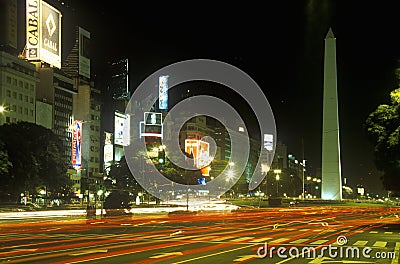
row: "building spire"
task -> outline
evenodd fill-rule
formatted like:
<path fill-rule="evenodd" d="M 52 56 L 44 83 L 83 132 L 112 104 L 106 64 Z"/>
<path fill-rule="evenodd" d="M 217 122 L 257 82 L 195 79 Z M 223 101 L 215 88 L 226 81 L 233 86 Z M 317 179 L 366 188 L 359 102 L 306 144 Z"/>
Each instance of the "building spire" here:
<path fill-rule="evenodd" d="M 326 40 L 328 38 L 335 38 L 331 27 L 330 27 L 328 32 L 326 36 Z"/>

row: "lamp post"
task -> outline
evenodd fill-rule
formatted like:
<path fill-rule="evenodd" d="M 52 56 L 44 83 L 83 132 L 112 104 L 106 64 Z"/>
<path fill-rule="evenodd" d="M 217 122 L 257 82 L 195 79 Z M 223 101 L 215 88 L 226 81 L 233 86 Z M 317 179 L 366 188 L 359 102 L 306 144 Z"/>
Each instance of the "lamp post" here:
<path fill-rule="evenodd" d="M 275 180 L 276 178 L 276 186 L 277 184 L 276 193 L 276 197 L 278 197 L 279 191 L 279 183 L 281 170 L 279 169 L 275 169 L 274 172 L 276 175 Z"/>
<path fill-rule="evenodd" d="M 262 163 L 261 166 L 261 174 L 264 175 L 265 175 L 265 194 L 267 198 L 268 196 L 267 190 L 268 184 L 268 178 L 267 180 L 268 173 L 270 169 L 270 166 L 266 163 Z"/>
<path fill-rule="evenodd" d="M 306 160 L 302 159 L 304 160 L 299 164 L 302 166 L 302 197 L 304 200 L 305 196 L 305 166 Z"/>

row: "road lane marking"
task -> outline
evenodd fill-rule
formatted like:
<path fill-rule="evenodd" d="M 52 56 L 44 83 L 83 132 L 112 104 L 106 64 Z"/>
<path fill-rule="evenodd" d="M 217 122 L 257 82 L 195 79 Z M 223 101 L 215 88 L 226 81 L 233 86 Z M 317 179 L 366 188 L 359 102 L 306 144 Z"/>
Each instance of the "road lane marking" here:
<path fill-rule="evenodd" d="M 253 239 L 255 237 L 241 237 L 237 238 L 229 241 L 232 242 L 238 242 L 242 241 L 249 240 Z"/>
<path fill-rule="evenodd" d="M 190 236 L 186 236 L 174 237 L 174 239 L 180 239 L 178 240 L 185 239 L 189 239 L 198 238 L 198 236 L 192 235 Z"/>
<path fill-rule="evenodd" d="M 267 237 L 263 238 L 259 238 L 252 241 L 253 242 L 257 243 L 260 242 L 264 242 L 264 241 L 272 239 L 271 237 Z"/>
<path fill-rule="evenodd" d="M 288 242 L 291 244 L 300 244 L 305 242 L 309 240 L 310 239 L 306 239 L 302 238 L 304 239 L 298 239 L 294 241 Z"/>
<path fill-rule="evenodd" d="M 86 250 L 75 252 L 77 253 L 71 253 L 67 255 L 73 256 L 77 256 L 90 254 L 97 253 L 107 253 L 108 251 L 108 249 L 95 249 L 91 250 Z"/>
<path fill-rule="evenodd" d="M 330 240 L 318 240 L 313 242 L 312 242 L 309 244 L 316 245 L 320 245 L 327 242 L 328 241 Z"/>
<path fill-rule="evenodd" d="M 384 234 L 393 234 L 393 232 L 384 232 Z"/>
<path fill-rule="evenodd" d="M 232 261 L 236 262 L 240 262 L 256 258 L 260 258 L 256 255 L 243 255 L 245 256 L 240 256 L 234 260 Z"/>
<path fill-rule="evenodd" d="M 281 238 L 268 242 L 271 244 L 277 244 L 282 242 L 285 241 L 289 240 L 289 238 Z"/>
<path fill-rule="evenodd" d="M 222 237 L 213 239 L 213 241 L 220 241 L 229 239 L 236 238 L 232 236 L 225 236 L 227 237 Z"/>
<path fill-rule="evenodd" d="M 201 237 L 194 238 L 191 240 L 197 240 L 195 241 L 200 240 L 212 240 L 210 239 L 215 238 L 219 236 L 203 236 Z"/>
<path fill-rule="evenodd" d="M 369 233 L 373 234 L 377 234 L 379 232 L 377 231 L 370 231 Z"/>
<path fill-rule="evenodd" d="M 388 242 L 380 241 L 376 241 L 373 245 L 373 247 L 386 247 L 387 243 Z"/>
<path fill-rule="evenodd" d="M 184 254 L 181 252 L 168 252 L 164 253 L 158 253 L 157 255 L 149 257 L 152 258 L 162 258 L 172 256 L 179 256 Z"/>
<path fill-rule="evenodd" d="M 182 233 L 182 231 L 180 230 L 175 232 L 174 232 L 169 235 L 172 236 Z"/>
<path fill-rule="evenodd" d="M 367 241 L 360 240 L 356 242 L 352 245 L 355 246 L 364 246 L 369 242 Z"/>

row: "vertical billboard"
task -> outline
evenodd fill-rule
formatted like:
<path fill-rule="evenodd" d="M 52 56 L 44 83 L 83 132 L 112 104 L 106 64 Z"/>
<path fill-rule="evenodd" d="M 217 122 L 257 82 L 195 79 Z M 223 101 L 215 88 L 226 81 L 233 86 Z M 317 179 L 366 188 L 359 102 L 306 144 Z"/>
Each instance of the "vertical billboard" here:
<path fill-rule="evenodd" d="M 104 153 L 104 164 L 109 163 L 113 161 L 113 150 L 112 137 L 112 133 L 106 132 L 105 131 L 105 136 Z"/>
<path fill-rule="evenodd" d="M 114 118 L 115 122 L 114 129 L 114 144 L 117 145 L 121 146 L 125 146 L 129 145 L 130 135 L 130 119 L 129 115 L 127 115 L 117 112 L 115 112 L 115 116 Z"/>
<path fill-rule="evenodd" d="M 159 109 L 162 110 L 166 110 L 168 107 L 168 75 L 164 75 L 159 77 Z"/>
<path fill-rule="evenodd" d="M 90 78 L 90 33 L 84 29 L 80 27 L 79 28 L 78 32 L 79 36 L 79 75 L 86 77 L 86 78 Z"/>
<path fill-rule="evenodd" d="M 72 144 L 72 164 L 75 169 L 78 170 L 81 168 L 82 164 L 82 122 L 80 121 L 75 120 L 73 123 Z"/>
<path fill-rule="evenodd" d="M 110 171 L 112 162 L 113 162 L 114 158 L 114 148 L 112 140 L 112 133 L 108 132 L 104 132 L 104 139 L 105 137 L 104 144 L 104 170 L 106 173 L 108 175 Z"/>
<path fill-rule="evenodd" d="M 271 134 L 264 134 L 264 148 L 269 151 L 272 151 L 273 149 L 273 135 Z"/>
<path fill-rule="evenodd" d="M 61 12 L 45 2 L 40 0 L 26 0 L 26 59 L 35 61 L 39 60 L 45 62 L 58 68 L 61 68 Z"/>

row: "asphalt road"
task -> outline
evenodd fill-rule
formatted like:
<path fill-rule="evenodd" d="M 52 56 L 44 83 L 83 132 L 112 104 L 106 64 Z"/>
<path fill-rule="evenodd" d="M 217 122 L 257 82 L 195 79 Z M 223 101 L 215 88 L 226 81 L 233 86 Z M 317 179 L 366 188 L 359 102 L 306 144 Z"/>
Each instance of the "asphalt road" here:
<path fill-rule="evenodd" d="M 51 219 L 0 222 L 0 262 L 11 263 L 203 263 L 371 263 L 399 263 L 400 239 L 400 208 L 382 207 L 372 207 L 322 206 L 320 207 L 277 208 L 240 210 L 228 213 L 204 212 L 188 215 L 178 215 L 156 214 L 137 216 L 111 217 L 95 220 L 86 220 L 81 218 Z"/>

